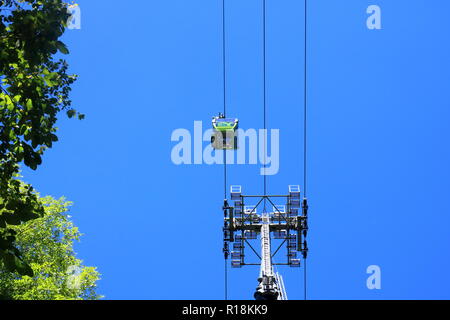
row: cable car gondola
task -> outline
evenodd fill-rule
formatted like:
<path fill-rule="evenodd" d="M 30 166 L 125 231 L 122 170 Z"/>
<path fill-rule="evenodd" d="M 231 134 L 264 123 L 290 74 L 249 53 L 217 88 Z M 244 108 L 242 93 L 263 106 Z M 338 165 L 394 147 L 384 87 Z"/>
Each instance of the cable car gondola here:
<path fill-rule="evenodd" d="M 235 118 L 225 118 L 224 114 L 219 114 L 219 116 L 213 117 L 212 122 L 213 130 L 211 138 L 211 143 L 213 148 L 219 150 L 230 150 L 237 149 L 237 134 L 238 124 L 239 120 Z"/>

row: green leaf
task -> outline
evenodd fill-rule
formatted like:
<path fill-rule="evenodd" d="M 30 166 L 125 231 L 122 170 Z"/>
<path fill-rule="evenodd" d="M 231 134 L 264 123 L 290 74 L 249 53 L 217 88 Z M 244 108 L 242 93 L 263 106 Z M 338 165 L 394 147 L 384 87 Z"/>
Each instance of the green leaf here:
<path fill-rule="evenodd" d="M 23 276 L 27 276 L 32 277 L 34 276 L 34 273 L 31 267 L 23 261 L 16 256 L 15 259 L 15 268 L 18 273 Z"/>
<path fill-rule="evenodd" d="M 56 142 L 59 140 L 57 136 L 54 134 L 50 134 L 51 140 L 51 141 Z"/>
<path fill-rule="evenodd" d="M 4 96 L 6 103 L 7 108 L 9 111 L 13 111 L 15 106 L 14 105 L 11 99 L 8 95 L 6 95 Z"/>
<path fill-rule="evenodd" d="M 69 118 L 73 118 L 76 114 L 76 110 L 72 109 L 71 109 L 67 111 L 67 114 Z"/>
<path fill-rule="evenodd" d="M 12 140 L 16 140 L 17 138 L 16 133 L 15 135 L 14 129 L 11 129 L 9 133 L 9 139 Z"/>
<path fill-rule="evenodd" d="M 56 45 L 59 51 L 63 54 L 69 54 L 69 51 L 67 47 L 63 42 L 59 41 L 57 41 Z"/>
<path fill-rule="evenodd" d="M 27 110 L 29 111 L 33 109 L 33 101 L 31 99 L 27 99 L 26 106 Z"/>
<path fill-rule="evenodd" d="M 8 251 L 6 251 L 0 250 L 0 252 L 5 268 L 8 272 L 13 272 L 16 270 L 15 257 L 13 254 Z"/>

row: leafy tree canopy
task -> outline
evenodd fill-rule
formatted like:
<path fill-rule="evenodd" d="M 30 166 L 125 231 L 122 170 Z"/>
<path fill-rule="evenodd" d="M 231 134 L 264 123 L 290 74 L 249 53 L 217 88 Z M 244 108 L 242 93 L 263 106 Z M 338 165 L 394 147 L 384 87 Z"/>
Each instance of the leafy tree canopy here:
<path fill-rule="evenodd" d="M 0 259 L 10 271 L 31 275 L 31 268 L 23 263 L 21 250 L 14 244 L 16 233 L 13 227 L 43 215 L 44 211 L 33 191 L 32 186 L 23 186 L 16 178 L 21 163 L 34 170 L 42 163 L 42 156 L 47 148 L 51 148 L 54 142 L 58 140 L 56 124 L 58 114 L 64 110 L 69 117 L 78 116 L 81 120 L 84 116 L 73 109 L 69 97 L 71 85 L 77 77 L 67 73 L 68 66 L 65 60 L 57 58 L 58 52 L 65 55 L 69 52 L 66 46 L 60 39 L 64 32 L 68 18 L 67 5 L 61 0 L 0 0 Z"/>
<path fill-rule="evenodd" d="M 0 298 L 7 299 L 30 300 L 75 300 L 79 299 L 88 300 L 101 298 L 96 292 L 96 283 L 99 279 L 99 274 L 94 267 L 83 266 L 82 261 L 76 258 L 73 247 L 74 241 L 79 240 L 81 234 L 71 220 L 67 210 L 71 204 L 63 198 L 56 200 L 51 197 L 38 198 L 39 203 L 44 207 L 44 213 L 42 217 L 14 227 L 16 234 L 16 245 L 23 253 L 23 261 L 33 269 L 32 277 L 9 272 L 4 263 L 0 262 Z"/>

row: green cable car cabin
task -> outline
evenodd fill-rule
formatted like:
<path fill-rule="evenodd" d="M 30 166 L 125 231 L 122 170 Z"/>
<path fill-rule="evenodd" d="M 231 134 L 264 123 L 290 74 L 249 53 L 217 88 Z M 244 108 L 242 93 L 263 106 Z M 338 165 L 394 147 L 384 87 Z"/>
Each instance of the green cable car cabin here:
<path fill-rule="evenodd" d="M 212 122 L 213 130 L 211 138 L 211 143 L 214 149 L 221 150 L 230 150 L 237 149 L 237 140 L 238 119 L 232 118 L 225 118 L 221 113 L 219 116 L 213 117 Z"/>

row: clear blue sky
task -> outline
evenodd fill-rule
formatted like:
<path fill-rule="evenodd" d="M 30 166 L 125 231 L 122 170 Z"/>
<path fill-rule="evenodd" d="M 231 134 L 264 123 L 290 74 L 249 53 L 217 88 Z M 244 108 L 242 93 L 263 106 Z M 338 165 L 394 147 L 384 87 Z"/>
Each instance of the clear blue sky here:
<path fill-rule="evenodd" d="M 209 125 L 211 116 L 222 110 L 221 23 L 221 0 L 135 0 L 131 2 L 79 0 L 82 11 L 82 30 L 68 30 L 65 39 L 72 53 L 68 57 L 72 72 L 80 75 L 72 94 L 74 107 L 87 115 L 85 121 L 59 119 L 60 141 L 44 156 L 44 163 L 37 172 L 24 171 L 25 180 L 31 183 L 44 195 L 65 196 L 75 203 L 72 211 L 73 219 L 85 235 L 76 247 L 79 256 L 88 265 L 97 266 L 102 274 L 99 290 L 108 299 L 223 299 L 222 212 L 223 188 L 222 167 L 204 165 L 176 166 L 170 160 L 172 130 L 179 128 L 192 129 L 194 119 Z M 310 219 L 308 276 L 309 299 L 449 299 L 450 187 L 450 125 L 450 51 L 448 15 L 450 4 L 447 0 L 341 0 L 309 0 L 309 179 Z M 281 162 L 279 174 L 268 178 L 269 193 L 285 193 L 288 184 L 302 184 L 303 32 L 303 0 L 267 0 L 267 35 L 268 127 L 281 129 Z M 228 115 L 238 117 L 242 128 L 260 128 L 262 124 L 261 0 L 227 0 Z M 250 300 L 256 285 L 257 267 L 230 271 L 229 298 Z M 236 165 L 229 168 L 230 184 L 242 184 L 245 192 L 262 193 L 262 177 L 258 174 L 260 165 Z M 302 270 L 281 268 L 290 299 L 302 299 Z M 382 8 L 382 30 L 367 30 L 365 9 L 373 3 Z M 366 268 L 374 263 L 382 269 L 382 290 L 366 289 Z"/>

